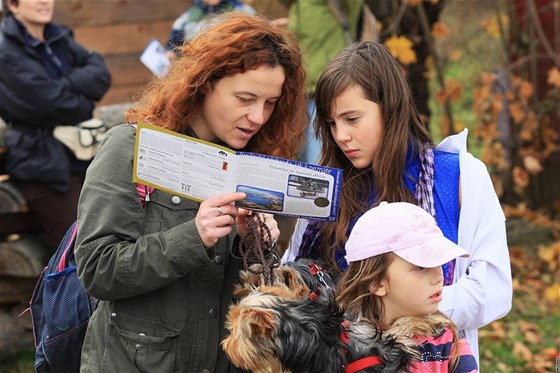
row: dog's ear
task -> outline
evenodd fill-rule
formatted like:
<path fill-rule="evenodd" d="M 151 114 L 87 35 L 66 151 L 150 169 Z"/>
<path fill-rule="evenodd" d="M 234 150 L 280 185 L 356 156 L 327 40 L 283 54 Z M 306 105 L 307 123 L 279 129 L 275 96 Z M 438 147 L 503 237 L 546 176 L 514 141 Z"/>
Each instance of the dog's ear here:
<path fill-rule="evenodd" d="M 270 310 L 254 308 L 245 311 L 243 317 L 244 320 L 246 320 L 248 328 L 250 329 L 250 333 L 253 337 L 264 338 L 270 338 L 273 332 L 276 328 L 278 322 L 276 313 Z"/>

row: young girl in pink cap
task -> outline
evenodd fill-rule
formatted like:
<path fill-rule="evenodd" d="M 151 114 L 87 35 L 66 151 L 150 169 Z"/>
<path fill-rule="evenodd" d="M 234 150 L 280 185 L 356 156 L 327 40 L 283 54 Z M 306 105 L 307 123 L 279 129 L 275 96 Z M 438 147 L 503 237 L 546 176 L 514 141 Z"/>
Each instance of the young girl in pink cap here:
<path fill-rule="evenodd" d="M 457 328 L 451 320 L 437 309 L 441 301 L 444 278 L 441 265 L 458 257 L 469 257 L 468 253 L 445 237 L 430 214 L 418 206 L 403 202 L 389 203 L 383 202 L 378 206 L 368 211 L 357 221 L 345 246 L 348 267 L 337 283 L 337 301 L 349 314 L 370 321 L 386 333 L 394 335 L 397 339 L 418 352 L 419 361 L 413 363 L 409 368 L 411 372 L 477 372 L 477 363 L 466 340 L 459 338 Z"/>

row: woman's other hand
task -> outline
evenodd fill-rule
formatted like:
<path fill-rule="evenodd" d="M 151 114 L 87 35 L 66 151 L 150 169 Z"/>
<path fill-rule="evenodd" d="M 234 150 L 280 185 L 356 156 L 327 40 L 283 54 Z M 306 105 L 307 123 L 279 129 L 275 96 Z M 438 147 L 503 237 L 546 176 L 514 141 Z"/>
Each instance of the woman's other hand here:
<path fill-rule="evenodd" d="M 215 245 L 219 238 L 226 236 L 230 233 L 240 211 L 233 203 L 246 198 L 246 193 L 235 192 L 237 193 L 231 193 L 219 195 L 202 202 L 195 218 L 195 223 L 203 244 L 206 249 L 210 248 Z"/>

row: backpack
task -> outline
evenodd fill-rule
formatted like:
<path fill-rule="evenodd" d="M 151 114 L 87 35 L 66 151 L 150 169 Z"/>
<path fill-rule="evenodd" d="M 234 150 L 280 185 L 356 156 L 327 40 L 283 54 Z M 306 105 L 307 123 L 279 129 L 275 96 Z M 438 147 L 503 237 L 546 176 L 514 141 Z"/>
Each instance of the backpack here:
<path fill-rule="evenodd" d="M 66 373 L 79 372 L 81 352 L 88 323 L 90 318 L 97 306 L 97 299 L 88 294 L 78 279 L 74 254 L 75 239 L 78 227 L 78 220 L 70 226 L 56 251 L 42 272 L 35 287 L 30 303 L 30 309 L 32 320 L 35 343 L 35 372 L 40 373 Z M 149 195 L 153 192 L 154 188 L 136 184 L 143 207 L 149 199 Z"/>

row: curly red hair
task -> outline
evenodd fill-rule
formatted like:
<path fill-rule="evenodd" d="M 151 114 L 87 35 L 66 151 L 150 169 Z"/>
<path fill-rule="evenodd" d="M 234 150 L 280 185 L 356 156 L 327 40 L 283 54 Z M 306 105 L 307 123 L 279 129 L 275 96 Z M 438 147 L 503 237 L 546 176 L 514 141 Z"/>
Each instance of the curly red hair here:
<path fill-rule="evenodd" d="M 144 120 L 169 130 L 184 133 L 201 106 L 206 95 L 221 78 L 265 66 L 272 67 L 280 66 L 284 69 L 285 77 L 281 95 L 269 120 L 242 150 L 286 158 L 294 158 L 301 144 L 305 127 L 308 123 L 307 112 L 307 95 L 305 91 L 305 72 L 300 51 L 294 38 L 282 28 L 272 25 L 266 18 L 233 12 L 215 17 L 215 21 L 203 32 L 180 48 L 181 56 L 174 62 L 167 76 L 161 80 L 155 80 L 148 85 L 137 105 L 126 113 L 126 117 L 129 122 Z"/>

